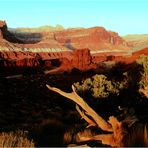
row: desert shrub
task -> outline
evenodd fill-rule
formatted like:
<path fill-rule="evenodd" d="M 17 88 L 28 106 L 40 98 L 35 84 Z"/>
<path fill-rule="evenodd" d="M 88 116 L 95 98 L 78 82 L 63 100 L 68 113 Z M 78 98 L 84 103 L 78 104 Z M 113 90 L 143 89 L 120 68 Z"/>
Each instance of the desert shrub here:
<path fill-rule="evenodd" d="M 144 56 L 142 55 L 138 60 L 133 63 L 129 65 L 125 65 L 121 64 L 120 63 L 113 68 L 111 72 L 110 70 L 110 74 L 107 73 L 107 76 L 103 75 L 99 75 L 97 74 L 80 82 L 78 82 L 74 84 L 76 88 L 77 91 L 80 95 L 87 96 L 89 95 L 94 97 L 95 98 L 107 98 L 110 96 L 114 95 L 114 98 L 119 96 L 120 100 L 127 100 L 124 98 L 128 98 L 128 102 L 130 102 L 131 99 L 131 103 L 135 102 L 136 99 L 138 102 L 142 99 L 140 93 L 141 94 L 147 97 L 148 97 L 148 56 Z M 117 75 L 116 73 L 117 71 Z"/>
<path fill-rule="evenodd" d="M 139 59 L 137 60 L 137 64 L 138 64 L 142 67 L 142 71 L 141 69 L 140 73 L 141 76 L 139 80 L 139 85 L 138 90 L 140 93 L 141 91 L 143 95 L 144 94 L 148 99 L 148 56 L 141 55 Z"/>
<path fill-rule="evenodd" d="M 143 90 L 148 92 L 148 56 L 141 55 L 139 59 L 135 62 L 132 65 L 131 69 L 127 72 L 128 78 L 129 89 L 135 92 L 136 93 L 140 92 L 139 91 L 139 90 Z"/>
<path fill-rule="evenodd" d="M 141 65 L 143 67 L 143 71 L 141 71 L 141 77 L 140 81 L 139 85 L 140 83 L 140 88 L 144 88 L 148 87 L 148 56 L 141 55 L 139 59 L 138 58 L 137 63 Z"/>
<path fill-rule="evenodd" d="M 94 98 L 105 98 L 109 96 L 110 94 L 114 94 L 119 95 L 120 90 L 124 88 L 125 86 L 126 88 L 127 81 L 123 80 L 122 83 L 120 80 L 120 82 L 112 80 L 108 80 L 106 76 L 104 75 L 99 75 L 97 74 L 92 77 L 82 81 L 81 83 L 79 82 L 75 83 L 74 85 L 76 88 L 78 92 L 79 93 L 83 92 L 84 93 L 89 91 Z"/>
<path fill-rule="evenodd" d="M 32 140 L 30 140 L 27 138 L 28 132 L 24 132 L 24 131 L 19 130 L 15 132 L 10 132 L 8 133 L 4 132 L 0 133 L 0 147 L 34 147 L 34 144 Z"/>

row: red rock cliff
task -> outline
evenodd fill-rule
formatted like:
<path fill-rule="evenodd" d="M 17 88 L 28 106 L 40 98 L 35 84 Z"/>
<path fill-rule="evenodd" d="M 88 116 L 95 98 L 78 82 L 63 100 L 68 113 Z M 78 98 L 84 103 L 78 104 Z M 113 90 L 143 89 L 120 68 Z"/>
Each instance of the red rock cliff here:
<path fill-rule="evenodd" d="M 94 69 L 98 66 L 97 65 L 93 63 L 91 53 L 90 55 L 90 50 L 88 49 L 83 49 L 79 50 L 74 50 L 69 56 L 69 58 L 66 58 L 66 55 L 65 58 L 61 58 L 60 61 L 61 65 L 58 67 L 52 70 L 49 70 L 48 72 L 48 70 L 44 73 L 49 74 L 56 73 L 62 71 L 70 71 L 75 68 L 76 69 L 77 69 L 83 72 L 84 71 L 91 70 L 89 69 Z"/>
<path fill-rule="evenodd" d="M 3 36 L 6 31 L 7 31 L 7 26 L 5 22 L 6 21 L 0 21 L 0 39 L 3 39 Z"/>
<path fill-rule="evenodd" d="M 128 57 L 124 57 L 123 50 L 125 54 L 129 52 L 128 50 L 125 50 L 130 48 L 127 42 L 126 42 L 116 33 L 107 31 L 101 27 L 97 27 L 85 29 L 69 29 L 60 31 L 56 31 L 47 33 L 41 33 L 27 34 L 26 33 L 24 37 L 23 34 L 16 36 L 12 33 L 7 30 L 7 26 L 4 21 L 0 21 L 0 65 L 1 69 L 4 68 L 17 67 L 15 68 L 22 67 L 33 67 L 31 68 L 38 67 L 43 68 L 45 67 L 51 69 L 58 67 L 58 69 L 53 70 L 54 72 L 59 71 L 70 71 L 74 68 L 80 69 L 78 70 L 83 71 L 96 68 L 98 63 L 108 60 L 121 61 L 126 61 L 131 62 L 137 58 L 138 58 L 139 54 L 143 53 L 147 53 L 147 48 L 141 51 L 137 52 L 132 55 Z M 24 42 L 22 45 L 21 41 Z M 34 43 L 29 43 L 32 41 Z"/>
<path fill-rule="evenodd" d="M 88 48 L 91 50 L 97 50 L 104 49 L 102 50 L 111 49 L 125 50 L 130 48 L 127 42 L 122 39 L 117 33 L 107 31 L 102 27 L 93 27 L 95 28 L 81 29 L 71 29 L 55 32 L 55 39 L 64 46 L 65 46 L 71 49 L 79 49 Z"/>

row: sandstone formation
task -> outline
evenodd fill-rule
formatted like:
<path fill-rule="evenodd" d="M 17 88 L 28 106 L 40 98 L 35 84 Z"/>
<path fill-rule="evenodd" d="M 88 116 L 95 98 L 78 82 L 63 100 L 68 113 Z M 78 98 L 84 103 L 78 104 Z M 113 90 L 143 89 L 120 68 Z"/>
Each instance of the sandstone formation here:
<path fill-rule="evenodd" d="M 18 40 L 17 44 L 19 41 L 25 44 L 33 44 L 30 46 L 34 47 L 35 45 L 36 42 L 38 47 L 42 42 L 43 47 L 44 45 L 51 46 L 47 44 L 54 44 L 57 46 L 59 45 L 72 50 L 79 49 L 89 48 L 91 50 L 127 50 L 131 48 L 131 46 L 117 34 L 117 33 L 105 30 L 103 27 L 94 27 L 92 28 L 88 28 L 68 29 L 58 31 L 44 32 L 32 32 L 34 33 L 28 32 L 11 32 Z"/>
<path fill-rule="evenodd" d="M 130 47 L 127 42 L 122 39 L 117 33 L 111 32 L 106 30 L 102 27 L 93 27 L 95 28 L 81 29 L 71 29 L 60 31 L 55 32 L 55 39 L 62 44 L 62 45 L 67 47 L 71 49 L 75 49 L 88 48 L 91 50 L 104 50 L 111 49 L 109 50 L 113 49 L 124 50 L 128 50 Z"/>
<path fill-rule="evenodd" d="M 58 65 L 60 66 L 52 70 L 48 70 L 44 72 L 47 74 L 49 74 L 56 73 L 62 71 L 71 71 L 73 69 L 77 69 L 83 72 L 84 71 L 86 71 L 92 69 L 96 69 L 97 65 L 98 64 L 93 63 L 91 54 L 90 53 L 89 49 L 83 49 L 79 50 L 76 50 L 72 52 L 69 56 L 69 57 L 60 59 L 60 63 L 62 64 Z"/>
<path fill-rule="evenodd" d="M 4 21 L 0 21 L 0 39 L 3 39 L 3 34 L 7 29 L 6 23 Z"/>
<path fill-rule="evenodd" d="M 101 62 L 110 61 L 127 63 L 127 64 L 132 62 L 138 58 L 141 53 L 147 55 L 148 48 L 135 52 L 130 51 L 131 46 L 119 36 L 116 32 L 107 31 L 102 27 L 97 27 L 85 29 L 84 28 L 74 29 L 60 30 L 62 31 L 31 33 L 18 33 L 10 32 L 7 28 L 5 21 L 0 21 L 0 67 L 4 74 L 6 70 L 13 69 L 17 69 L 17 72 L 19 72 L 19 68 L 28 67 L 37 68 L 41 68 L 42 70 L 46 70 L 45 73 L 54 73 L 62 71 L 70 71 L 73 69 L 77 69 L 81 71 L 86 71 L 90 69 L 96 69 Z"/>
<path fill-rule="evenodd" d="M 18 43 L 16 42 L 24 43 L 22 42 L 18 39 L 15 37 L 15 35 L 8 31 L 7 25 L 5 21 L 0 21 L 0 39 L 5 39 L 11 42 Z"/>

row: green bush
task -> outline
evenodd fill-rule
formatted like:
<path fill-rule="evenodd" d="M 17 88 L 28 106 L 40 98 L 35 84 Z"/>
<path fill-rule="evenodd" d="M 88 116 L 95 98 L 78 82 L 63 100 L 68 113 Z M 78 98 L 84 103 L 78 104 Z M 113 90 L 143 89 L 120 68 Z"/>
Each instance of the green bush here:
<path fill-rule="evenodd" d="M 123 80 L 122 82 L 112 81 L 114 80 L 108 80 L 106 76 L 104 75 L 99 75 L 97 74 L 92 77 L 85 80 L 80 83 L 80 82 L 75 83 L 74 86 L 75 86 L 78 93 L 84 92 L 82 93 L 84 93 L 89 91 L 93 97 L 98 98 L 105 98 L 109 96 L 110 94 L 114 94 L 118 95 L 120 90 L 124 88 L 126 86 L 127 82 L 128 81 Z"/>

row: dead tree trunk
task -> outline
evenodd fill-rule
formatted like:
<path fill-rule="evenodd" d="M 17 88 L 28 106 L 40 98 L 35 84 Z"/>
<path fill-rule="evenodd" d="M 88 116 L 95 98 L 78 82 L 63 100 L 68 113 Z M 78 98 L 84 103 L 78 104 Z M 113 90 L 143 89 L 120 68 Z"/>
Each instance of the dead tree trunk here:
<path fill-rule="evenodd" d="M 90 135 L 92 134 L 84 134 L 84 132 L 81 132 L 77 134 L 77 141 L 81 142 L 85 141 L 89 141 L 96 140 L 103 142 L 101 143 L 103 144 L 111 146 L 119 147 L 128 146 L 148 146 L 148 130 L 146 125 L 145 124 L 137 123 L 137 119 L 134 117 L 133 119 L 132 117 L 130 122 L 125 120 L 124 120 L 121 122 L 118 121 L 116 117 L 112 116 L 110 116 L 108 122 L 106 121 L 91 108 L 76 92 L 74 87 L 72 84 L 72 88 L 73 92 L 71 93 L 67 93 L 57 88 L 46 85 L 47 86 L 49 90 L 53 91 L 73 101 L 77 104 L 76 107 L 77 111 L 88 124 L 88 126 L 96 126 L 96 127 L 101 129 L 101 130 L 109 132 L 108 134 Z M 80 108 L 80 106 L 82 108 L 82 112 Z"/>

